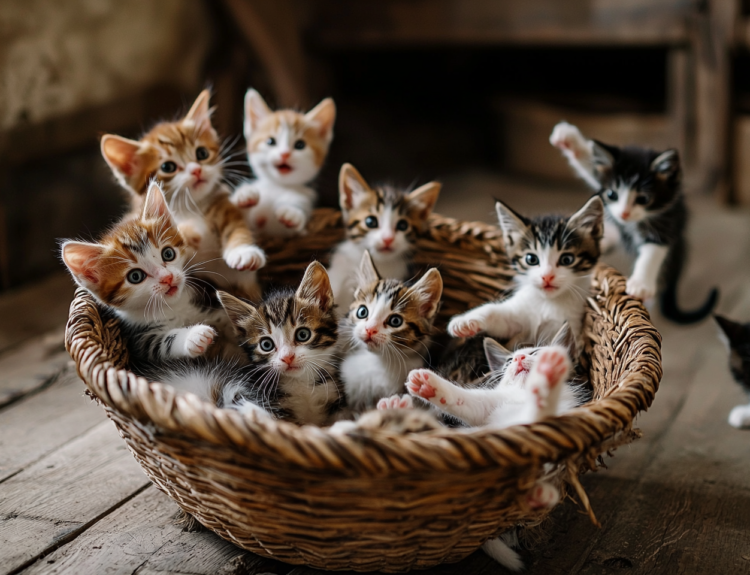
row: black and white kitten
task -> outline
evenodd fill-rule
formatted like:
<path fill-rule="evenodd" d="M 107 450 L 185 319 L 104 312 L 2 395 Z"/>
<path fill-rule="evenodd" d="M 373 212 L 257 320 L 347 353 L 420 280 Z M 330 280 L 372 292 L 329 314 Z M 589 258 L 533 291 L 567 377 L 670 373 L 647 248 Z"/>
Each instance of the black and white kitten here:
<path fill-rule="evenodd" d="M 681 167 L 678 152 L 673 149 L 661 152 L 639 147 L 617 147 L 586 138 L 574 125 L 562 122 L 556 125 L 550 137 L 551 144 L 560 149 L 579 176 L 601 196 L 607 209 L 607 222 L 602 249 L 606 252 L 619 241 L 627 251 L 637 256 L 627 287 L 627 293 L 644 301 L 655 297 L 661 282 L 661 308 L 664 316 L 678 323 L 686 324 L 698 322 L 710 314 L 718 301 L 718 291 L 713 289 L 702 307 L 692 311 L 681 311 L 677 302 L 678 281 L 685 262 L 687 247 L 684 235 L 688 214 L 681 186 Z"/>
<path fill-rule="evenodd" d="M 721 334 L 729 348 L 729 364 L 732 375 L 750 398 L 750 323 L 739 323 L 715 314 L 715 319 L 721 329 Z M 750 402 L 746 405 L 739 405 L 733 408 L 728 419 L 729 424 L 737 428 L 750 428 Z"/>

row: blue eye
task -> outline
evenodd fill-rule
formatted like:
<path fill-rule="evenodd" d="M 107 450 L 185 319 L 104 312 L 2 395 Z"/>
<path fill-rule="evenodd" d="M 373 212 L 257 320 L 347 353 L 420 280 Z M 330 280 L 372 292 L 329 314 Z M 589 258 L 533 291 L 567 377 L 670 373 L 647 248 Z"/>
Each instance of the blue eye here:
<path fill-rule="evenodd" d="M 399 315 L 393 315 L 389 317 L 387 324 L 392 327 L 397 328 L 402 326 L 404 322 L 403 318 Z"/>
<path fill-rule="evenodd" d="M 271 137 L 270 137 L 266 140 L 266 144 L 269 146 L 274 146 L 276 145 L 276 141 L 275 138 Z"/>
<path fill-rule="evenodd" d="M 559 260 L 559 264 L 563 266 L 569 266 L 573 264 L 575 260 L 575 256 L 569 253 L 565 253 L 560 256 Z"/>
<path fill-rule="evenodd" d="M 176 258 L 176 253 L 174 249 L 170 247 L 166 247 L 162 250 L 161 254 L 163 261 L 167 262 L 172 261 Z"/>
<path fill-rule="evenodd" d="M 612 201 L 617 201 L 618 199 L 618 193 L 611 189 L 606 192 L 607 198 L 611 200 Z"/>
<path fill-rule="evenodd" d="M 537 255 L 532 253 L 530 253 L 525 256 L 525 261 L 527 265 L 531 266 L 535 266 L 539 265 L 539 259 Z"/>
<path fill-rule="evenodd" d="M 267 352 L 271 351 L 276 347 L 272 339 L 268 337 L 265 337 L 260 340 L 259 346 L 262 351 Z"/>
<path fill-rule="evenodd" d="M 127 275 L 127 280 L 132 284 L 137 284 L 141 283 L 145 280 L 146 276 L 145 272 L 139 269 L 132 269 Z"/>
<path fill-rule="evenodd" d="M 356 313 L 356 317 L 359 319 L 364 319 L 368 317 L 368 310 L 366 306 L 362 305 L 357 309 Z"/>
<path fill-rule="evenodd" d="M 378 221 L 377 217 L 373 216 L 367 216 L 364 221 L 365 221 L 365 225 L 369 228 L 377 228 L 378 226 Z"/>
<path fill-rule="evenodd" d="M 295 337 L 296 341 L 301 342 L 306 342 L 311 339 L 312 334 L 310 329 L 306 328 L 299 328 L 296 332 Z"/>
<path fill-rule="evenodd" d="M 166 162 L 165 162 L 160 166 L 160 170 L 165 173 L 171 173 L 175 172 L 177 167 L 174 161 L 168 161 Z"/>

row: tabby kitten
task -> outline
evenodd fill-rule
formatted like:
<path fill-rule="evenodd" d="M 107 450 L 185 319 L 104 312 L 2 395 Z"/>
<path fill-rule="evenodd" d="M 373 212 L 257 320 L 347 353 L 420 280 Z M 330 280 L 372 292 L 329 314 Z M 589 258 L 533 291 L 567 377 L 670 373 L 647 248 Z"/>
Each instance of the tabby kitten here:
<path fill-rule="evenodd" d="M 233 202 L 244 211 L 246 222 L 253 228 L 273 237 L 296 235 L 305 229 L 317 198 L 317 192 L 309 186 L 321 169 L 333 137 L 333 129 L 336 113 L 335 105 L 332 99 L 326 98 L 308 113 L 303 114 L 290 110 L 271 111 L 259 93 L 251 88 L 245 95 L 245 112 L 244 133 L 247 144 L 248 159 L 256 179 L 239 186 L 232 197 Z"/>
<path fill-rule="evenodd" d="M 402 390 L 408 372 L 425 364 L 434 320 L 438 310 L 443 287 L 441 275 L 435 268 L 431 269 L 417 282 L 411 286 L 393 279 L 381 279 L 368 252 L 364 252 L 359 270 L 359 282 L 349 314 L 341 324 L 350 334 L 353 347 L 342 362 L 341 373 L 349 406 L 360 411 L 374 407 L 379 399 L 390 396 Z"/>
<path fill-rule="evenodd" d="M 195 261 L 202 264 L 199 275 L 223 287 L 236 287 L 248 294 L 257 294 L 257 280 L 254 271 L 265 265 L 265 254 L 254 242 L 253 235 L 245 224 L 241 212 L 229 200 L 229 190 L 223 183 L 223 167 L 227 160 L 223 158 L 219 138 L 211 123 L 209 105 L 210 91 L 203 90 L 183 120 L 159 123 L 138 142 L 113 135 L 105 135 L 101 142 L 102 154 L 122 186 L 130 192 L 134 213 L 139 212 L 149 182 L 156 177 L 161 183 L 175 219 L 185 237 L 199 251 Z"/>
<path fill-rule="evenodd" d="M 619 239 L 627 251 L 636 256 L 633 272 L 627 282 L 627 293 L 644 301 L 652 298 L 657 294 L 659 282 L 663 284 L 661 307 L 664 316 L 678 323 L 688 324 L 703 320 L 714 308 L 718 299 L 718 291 L 713 289 L 704 304 L 696 310 L 687 312 L 680 309 L 677 303 L 677 285 L 685 262 L 687 247 L 684 235 L 688 214 L 681 186 L 681 167 L 677 151 L 673 149 L 661 152 L 638 147 L 616 147 L 585 138 L 577 127 L 561 121 L 554 129 L 550 138 L 551 143 L 560 149 L 576 172 L 601 196 L 607 209 L 607 222 L 604 248 L 612 247 Z"/>
<path fill-rule="evenodd" d="M 731 373 L 737 382 L 750 397 L 750 323 L 742 324 L 715 314 L 715 319 L 721 329 L 722 339 L 727 343 L 729 350 L 729 362 Z M 739 405 L 733 408 L 728 419 L 729 424 L 737 428 L 750 428 L 750 402 L 746 405 Z"/>
<path fill-rule="evenodd" d="M 600 242 L 603 230 L 603 206 L 601 198 L 594 196 L 580 210 L 568 218 L 557 216 L 543 216 L 531 219 L 521 216 L 500 201 L 495 204 L 507 254 L 515 271 L 516 290 L 504 300 L 485 304 L 453 318 L 448 325 L 448 332 L 455 337 L 471 337 L 483 332 L 506 343 L 511 350 L 518 345 L 544 341 L 545 334 L 553 334 L 567 322 L 571 329 L 577 350 L 581 349 L 581 334 L 585 300 L 589 290 L 589 276 L 600 255 Z"/>
<path fill-rule="evenodd" d="M 256 373 L 256 387 L 261 398 L 260 405 L 277 418 L 290 420 L 299 424 L 327 425 L 341 416 L 344 405 L 344 394 L 339 381 L 336 356 L 338 329 L 330 283 L 324 267 L 319 262 L 311 262 L 296 292 L 277 292 L 268 297 L 257 307 L 225 292 L 218 292 L 219 298 L 236 331 L 239 341 Z"/>
<path fill-rule="evenodd" d="M 203 356 L 235 359 L 242 356 L 234 341 L 232 328 L 218 303 L 212 306 L 210 294 L 191 277 L 189 265 L 194 254 L 178 231 L 159 185 L 152 183 L 146 196 L 140 217 L 127 218 L 116 226 L 97 243 L 66 241 L 62 244 L 62 258 L 77 283 L 91 292 L 101 304 L 110 309 L 120 320 L 135 371 L 170 360 Z"/>
<path fill-rule="evenodd" d="M 351 304 L 356 282 L 352 272 L 359 264 L 365 252 L 369 252 L 382 277 L 403 281 L 408 278 L 411 258 L 418 235 L 427 227 L 427 220 L 438 198 L 441 186 L 438 182 L 430 182 L 409 193 L 389 186 L 371 187 L 351 164 L 343 164 L 339 179 L 340 203 L 347 238 L 334 249 L 329 269 L 335 297 L 340 311 L 345 312 Z"/>

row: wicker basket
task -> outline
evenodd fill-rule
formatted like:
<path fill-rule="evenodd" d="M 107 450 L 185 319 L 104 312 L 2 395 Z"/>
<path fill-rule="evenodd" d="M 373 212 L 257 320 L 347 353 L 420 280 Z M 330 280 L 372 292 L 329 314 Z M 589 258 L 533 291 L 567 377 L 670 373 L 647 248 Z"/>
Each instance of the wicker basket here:
<path fill-rule="evenodd" d="M 291 563 L 330 569 L 401 571 L 461 560 L 497 533 L 513 525 L 538 523 L 547 512 L 529 510 L 524 497 L 548 462 L 558 464 L 559 476 L 572 484 L 595 522 L 577 476 L 582 469 L 594 469 L 600 455 L 638 436 L 632 425 L 635 415 L 650 406 L 661 377 L 660 338 L 643 306 L 624 294 L 625 280 L 613 269 L 600 265 L 594 273 L 585 326 L 587 348 L 585 357 L 596 399 L 568 414 L 531 425 L 496 431 L 484 429 L 460 432 L 449 430 L 402 436 L 380 431 L 363 431 L 357 436 L 334 436 L 316 427 L 299 427 L 286 422 L 245 417 L 231 410 L 220 410 L 189 395 L 176 394 L 172 388 L 136 377 L 127 370 L 127 355 L 116 322 L 103 323 L 97 305 L 84 289 L 78 291 L 72 304 L 65 342 L 89 391 L 102 406 L 151 480 L 201 523 L 224 538 L 258 554 Z M 439 262 L 445 283 L 443 319 L 492 297 L 506 287 L 511 276 L 497 227 L 433 216 L 429 232 L 420 240 L 419 263 Z M 307 237 L 266 246 L 270 257 L 267 276 L 297 281 L 312 257 L 322 258 L 342 235 L 339 212 L 319 209 Z"/>

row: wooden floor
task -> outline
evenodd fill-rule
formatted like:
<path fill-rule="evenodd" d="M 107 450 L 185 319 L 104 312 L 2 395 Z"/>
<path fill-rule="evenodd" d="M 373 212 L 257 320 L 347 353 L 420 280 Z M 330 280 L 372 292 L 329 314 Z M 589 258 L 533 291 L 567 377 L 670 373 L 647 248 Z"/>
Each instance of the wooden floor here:
<path fill-rule="evenodd" d="M 172 523 L 177 506 L 150 484 L 101 410 L 83 395 L 84 385 L 74 376 L 62 344 L 62 330 L 73 289 L 70 281 L 61 274 L 28 289 L 0 298 L 0 574 L 223 574 L 309 575 L 316 571 L 262 559 L 237 548 L 209 532 L 185 533 Z M 567 501 L 555 511 L 547 529 L 547 542 L 525 557 L 529 574 L 721 574 L 750 573 L 750 432 L 736 431 L 725 422 L 731 407 L 746 400 L 727 372 L 726 356 L 711 322 L 688 328 L 676 327 L 656 315 L 654 320 L 663 335 L 665 376 L 652 409 L 637 420 L 644 439 L 617 451 L 608 468 L 582 478 L 602 528 L 595 528 L 574 501 Z M 683 305 L 697 303 L 714 283 L 722 287 L 721 311 L 748 320 L 750 316 L 750 213 L 721 210 L 708 201 L 693 202 L 695 215 L 691 231 L 693 258 L 684 284 Z M 583 192 L 537 191 L 478 173 L 447 181 L 439 211 L 465 217 L 491 219 L 492 202 L 467 205 L 450 192 L 466 187 L 481 189 L 485 195 L 512 198 L 522 211 L 536 207 L 573 208 L 586 196 Z M 461 563 L 439 567 L 424 573 L 475 575 L 506 572 L 479 551 Z"/>

